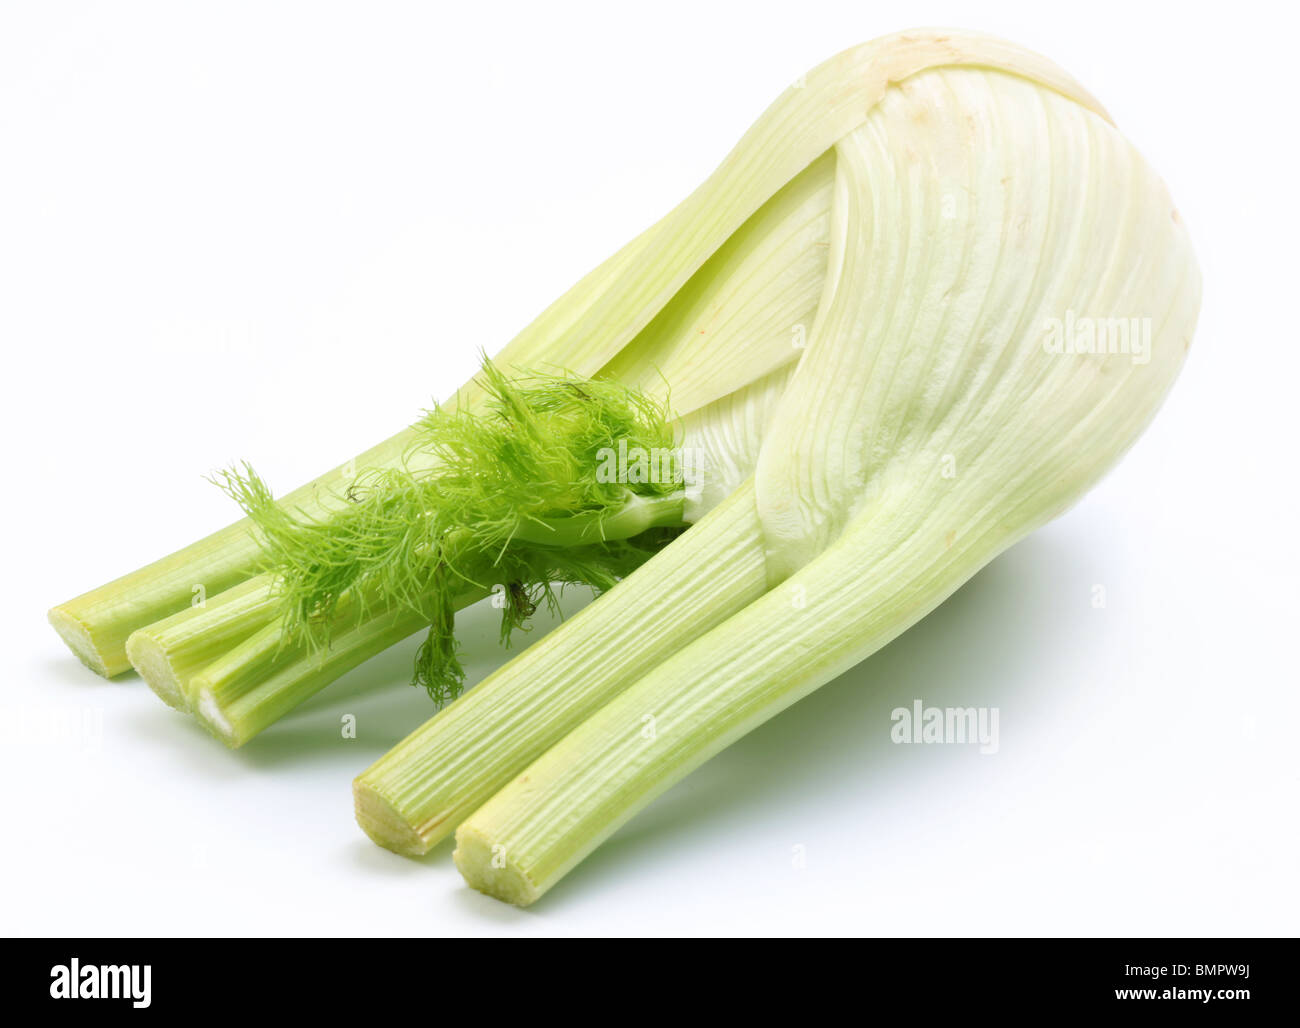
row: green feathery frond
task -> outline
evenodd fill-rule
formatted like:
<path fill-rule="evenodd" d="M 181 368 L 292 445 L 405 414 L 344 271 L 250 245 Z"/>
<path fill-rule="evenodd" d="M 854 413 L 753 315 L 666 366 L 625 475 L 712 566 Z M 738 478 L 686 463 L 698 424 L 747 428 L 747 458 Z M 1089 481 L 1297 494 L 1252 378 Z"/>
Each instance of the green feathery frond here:
<path fill-rule="evenodd" d="M 430 632 L 418 655 L 415 678 L 440 702 L 458 695 L 464 677 L 453 638 L 455 601 L 471 590 L 493 591 L 502 610 L 502 639 L 525 625 L 540 603 L 556 609 L 554 584 L 582 584 L 602 592 L 668 542 L 682 522 L 684 488 L 668 408 L 644 394 L 616 382 L 534 372 L 510 378 L 485 358 L 481 378 L 489 399 L 480 411 L 435 406 L 415 425 L 417 439 L 402 466 L 362 471 L 346 491 L 346 504 L 324 517 L 277 505 L 268 486 L 248 464 L 218 473 L 217 483 L 239 503 L 260 532 L 266 566 L 276 577 L 286 627 L 318 647 L 327 646 L 347 596 L 349 616 L 362 617 L 380 607 L 407 605 L 429 620 Z M 618 474 L 618 454 L 663 454 L 652 474 Z"/>

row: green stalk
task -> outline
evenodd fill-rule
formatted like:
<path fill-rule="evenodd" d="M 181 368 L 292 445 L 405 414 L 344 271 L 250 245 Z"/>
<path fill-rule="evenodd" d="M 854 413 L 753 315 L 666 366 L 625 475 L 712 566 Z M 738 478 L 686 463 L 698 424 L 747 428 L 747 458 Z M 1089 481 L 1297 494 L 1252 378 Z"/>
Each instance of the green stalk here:
<path fill-rule="evenodd" d="M 432 718 L 356 779 L 354 791 L 357 821 L 377 844 L 407 855 L 424 854 L 515 774 L 656 664 L 760 595 L 767 586 L 752 484 L 747 482 L 722 504 L 627 579 Z"/>
<path fill-rule="evenodd" d="M 151 689 L 168 705 L 183 711 L 193 710 L 194 698 L 190 685 L 195 675 L 243 641 L 275 620 L 279 609 L 272 591 L 272 577 L 264 574 L 247 580 L 209 599 L 201 606 L 192 607 L 133 633 L 127 640 L 127 654 L 132 664 Z"/>
<path fill-rule="evenodd" d="M 218 595 L 201 607 L 190 608 L 132 634 L 127 650 L 134 667 L 158 696 L 175 709 L 198 714 L 217 736 L 239 746 L 274 720 L 270 711 L 286 712 L 329 683 L 331 673 L 341 675 L 383 648 L 375 649 L 382 637 L 392 646 L 429 623 L 427 616 L 411 612 L 408 618 L 381 609 L 347 623 L 329 642 L 330 660 L 321 662 L 308 646 L 286 634 L 281 623 L 281 607 L 270 575 L 262 574 Z M 516 537 L 522 542 L 568 547 L 636 536 L 654 527 L 680 523 L 684 506 L 681 496 L 636 498 L 605 523 L 589 516 L 552 520 L 527 527 Z M 483 590 L 470 590 L 453 601 L 460 610 L 484 596 Z M 210 693 L 202 712 L 198 709 L 201 690 Z M 240 707 L 226 714 L 224 707 L 237 699 Z"/>
<path fill-rule="evenodd" d="M 91 670 L 110 678 L 131 669 L 126 643 L 133 632 L 190 609 L 196 589 L 201 588 L 211 600 L 257 574 L 260 560 L 260 546 L 245 518 L 173 554 L 51 609 L 47 618 L 76 656 Z M 384 466 L 397 462 L 408 449 L 413 437 L 409 428 L 351 461 L 288 495 L 283 502 L 317 512 L 323 512 L 321 498 L 344 489 L 359 467 Z"/>
<path fill-rule="evenodd" d="M 131 634 L 127 649 L 134 667 L 158 696 L 175 709 L 199 715 L 199 677 L 206 674 L 209 690 L 214 681 L 238 681 L 242 693 L 264 686 L 258 694 L 264 704 L 290 709 L 298 703 L 292 697 L 304 676 L 327 674 L 332 669 L 341 675 L 363 661 L 383 623 L 389 623 L 396 633 L 396 619 L 391 611 L 379 610 L 357 618 L 349 607 L 352 620 L 341 624 L 330 646 L 332 660 L 324 663 L 312 648 L 283 630 L 280 605 L 270 575 L 263 574 L 221 594 L 202 608 L 193 608 Z M 222 700 L 209 700 L 207 709 L 212 715 L 212 731 L 221 738 L 230 734 L 220 731 Z M 429 622 L 416 617 L 402 634 L 392 636 L 393 645 Z M 459 609 L 479 600 L 482 590 L 470 590 L 457 600 Z M 271 701 L 278 687 L 291 694 L 281 703 Z M 243 728 L 241 742 L 255 733 Z"/>
<path fill-rule="evenodd" d="M 287 634 L 280 619 L 260 629 L 191 676 L 186 687 L 194 712 L 213 734 L 231 747 L 238 747 L 358 664 L 433 623 L 429 641 L 448 642 L 452 626 L 439 624 L 438 600 L 431 598 L 429 607 L 419 607 L 381 596 L 373 596 L 363 605 L 350 593 L 335 608 L 326 646 L 315 645 L 300 632 Z M 652 529 L 680 527 L 684 502 L 683 493 L 652 498 L 633 497 L 625 509 L 595 524 L 587 516 L 576 516 L 572 527 L 557 518 L 520 532 L 518 538 L 544 537 L 549 545 L 535 545 L 544 562 L 549 554 L 565 554 L 582 561 L 590 552 L 593 563 L 612 560 L 604 544 L 645 538 Z M 449 598 L 449 611 L 460 610 L 489 594 L 494 565 L 479 554 L 479 540 L 464 534 L 448 540 L 443 550 L 448 564 L 477 571 L 478 583 L 469 577 L 453 579 L 458 585 Z M 191 649 L 205 646 L 202 634 L 191 638 Z M 433 598 L 438 587 L 431 586 L 426 592 Z M 645 559 L 630 551 L 630 560 Z"/>
<path fill-rule="evenodd" d="M 268 625 L 203 669 L 189 682 L 196 716 L 214 736 L 231 748 L 237 748 L 348 671 L 429 625 L 429 617 L 406 606 L 375 613 L 335 634 L 328 649 L 319 652 L 297 645 L 287 654 L 283 648 L 284 641 L 278 624 Z M 482 590 L 460 593 L 453 602 L 457 608 L 467 607 L 487 594 Z"/>
<path fill-rule="evenodd" d="M 928 613 L 987 559 L 980 546 L 946 550 L 943 534 L 932 526 L 894 548 L 864 547 L 876 563 L 862 562 L 868 553 L 852 554 L 852 544 L 833 546 L 799 573 L 660 663 L 556 744 L 460 825 L 454 860 L 471 887 L 512 903 L 525 906 L 539 898 L 621 825 L 687 774 L 761 723 L 860 661 Z M 845 567 L 872 568 L 868 577 L 845 574 Z M 915 575 L 918 561 L 931 561 L 923 576 Z"/>
<path fill-rule="evenodd" d="M 515 542 L 560 547 L 575 547 L 595 544 L 607 541 L 631 538 L 657 527 L 678 526 L 683 523 L 685 511 L 685 492 L 650 497 L 631 493 L 621 510 L 606 515 L 590 512 L 559 518 L 539 518 L 522 524 L 513 537 Z"/>

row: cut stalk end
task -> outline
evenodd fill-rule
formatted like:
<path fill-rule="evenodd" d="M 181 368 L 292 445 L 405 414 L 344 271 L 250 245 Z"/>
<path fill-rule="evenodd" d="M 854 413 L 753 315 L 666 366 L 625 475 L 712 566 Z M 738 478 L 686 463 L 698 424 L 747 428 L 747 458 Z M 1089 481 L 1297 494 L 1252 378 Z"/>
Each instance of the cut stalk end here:
<path fill-rule="evenodd" d="M 49 621 L 64 642 L 84 665 L 101 676 L 110 678 L 129 670 L 131 666 L 124 654 L 119 655 L 103 650 L 95 643 L 91 628 L 84 622 L 68 611 L 65 604 L 50 609 L 47 616 Z"/>
<path fill-rule="evenodd" d="M 427 854 L 438 837 L 431 839 L 423 836 L 409 824 L 406 818 L 386 796 L 360 777 L 353 782 L 354 809 L 357 822 L 370 839 L 380 846 L 404 856 L 417 857 Z"/>
<path fill-rule="evenodd" d="M 190 704 L 183 687 L 181 679 L 168 656 L 167 650 L 159 640 L 142 630 L 133 633 L 127 640 L 126 653 L 131 664 L 157 696 L 171 708 L 184 712 L 189 712 Z"/>
<path fill-rule="evenodd" d="M 453 854 L 453 860 L 467 883 L 474 889 L 492 897 L 521 907 L 528 906 L 538 899 L 542 892 L 522 868 L 513 861 L 504 846 L 493 842 L 490 837 L 475 829 L 463 826 L 456 833 L 457 847 Z"/>

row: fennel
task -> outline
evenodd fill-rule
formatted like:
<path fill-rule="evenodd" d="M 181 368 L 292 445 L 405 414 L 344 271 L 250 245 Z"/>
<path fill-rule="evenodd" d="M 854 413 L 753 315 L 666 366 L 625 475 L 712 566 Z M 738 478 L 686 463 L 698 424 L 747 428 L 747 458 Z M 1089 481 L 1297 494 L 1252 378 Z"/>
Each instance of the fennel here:
<path fill-rule="evenodd" d="M 749 522 L 735 527 L 738 537 L 760 540 L 765 578 L 762 594 L 652 667 L 608 653 L 608 702 L 552 744 L 457 829 L 456 861 L 470 885 L 515 904 L 533 903 L 645 804 L 741 735 L 870 654 L 921 618 L 998 553 L 1073 503 L 1130 446 L 1155 411 L 1182 363 L 1199 304 L 1199 278 L 1185 230 L 1159 180 L 1094 106 L 1070 90 L 1046 89 L 1015 60 L 1007 69 L 956 67 L 917 73 L 884 91 L 862 121 L 835 141 L 837 184 L 827 284 L 808 346 L 765 433 L 753 480 L 736 493 Z M 357 780 L 355 790 L 361 826 L 386 845 L 441 835 L 435 811 L 463 818 L 457 798 L 477 801 L 476 762 L 436 769 L 427 760 L 454 747 L 474 753 L 474 740 L 451 739 L 454 707 L 435 717 Z M 1141 318 L 1151 327 L 1149 351 L 1109 347 L 1064 357 L 1044 344 L 1044 326 L 1074 310 L 1099 319 Z M 588 624 L 560 626 L 543 651 L 526 651 L 495 678 L 523 683 L 567 665 L 602 628 L 596 607 Z M 703 525 L 689 531 L 602 602 L 613 620 L 624 588 L 655 589 L 658 573 Z M 651 603 L 636 610 L 645 624 L 673 621 L 672 609 Z M 842 75 L 845 62 L 837 58 L 808 77 Z M 375 816 L 375 783 L 386 783 L 388 804 Z"/>
<path fill-rule="evenodd" d="M 815 69 L 771 106 L 697 192 L 548 309 L 431 423 L 406 431 L 362 458 L 357 480 L 338 473 L 277 503 L 250 470 L 225 479 L 251 519 L 51 613 L 51 619 L 86 662 L 108 673 L 122 669 L 122 644 L 160 696 L 195 711 L 226 743 L 239 745 L 348 668 L 409 632 L 428 630 L 415 675 L 439 701 L 454 698 L 462 682 L 452 634 L 454 611 L 495 584 L 507 589 L 506 635 L 559 579 L 609 587 L 605 595 L 422 725 L 354 782 L 357 821 L 381 846 L 419 855 L 456 830 L 456 862 L 470 885 L 513 903 L 533 903 L 641 807 L 723 747 L 904 632 L 1000 552 L 1077 501 L 1140 435 L 1178 373 L 1196 321 L 1201 282 L 1186 231 L 1161 182 L 1089 94 L 1046 60 L 1001 41 L 969 33 L 916 31 L 852 48 Z M 676 480 L 639 490 L 595 488 L 595 446 L 668 441 L 707 452 L 712 471 L 693 493 Z M 1050 346 L 1046 326 L 1100 324 L 1102 345 Z M 608 395 L 623 413 L 586 432 L 589 394 Z M 208 610 L 183 610 L 200 573 L 221 578 Z M 585 401 L 552 424 L 546 397 Z M 1138 338 L 1107 336 L 1111 323 L 1143 325 Z M 553 377 L 528 384 L 525 367 L 546 367 Z"/>

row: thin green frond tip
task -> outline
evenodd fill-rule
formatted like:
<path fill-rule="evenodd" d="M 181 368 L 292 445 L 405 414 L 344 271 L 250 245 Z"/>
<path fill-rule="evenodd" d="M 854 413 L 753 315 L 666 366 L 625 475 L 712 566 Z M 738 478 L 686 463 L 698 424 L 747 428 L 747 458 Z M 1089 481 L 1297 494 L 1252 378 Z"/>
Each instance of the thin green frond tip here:
<path fill-rule="evenodd" d="M 556 585 L 581 584 L 602 592 L 643 563 L 682 529 L 686 485 L 667 405 L 618 382 L 536 371 L 509 377 L 485 358 L 480 377 L 487 400 L 473 411 L 437 405 L 416 422 L 416 439 L 401 466 L 360 471 L 337 509 L 323 516 L 283 507 L 248 463 L 219 472 L 214 479 L 241 507 L 259 531 L 265 568 L 275 576 L 286 632 L 323 649 L 340 625 L 398 605 L 412 608 L 429 622 L 428 634 L 417 655 L 414 679 L 440 704 L 460 694 L 465 676 L 453 630 L 459 598 L 487 590 L 502 612 L 501 637 L 505 645 L 541 606 L 558 612 Z M 654 475 L 628 475 L 613 454 L 662 453 Z"/>

